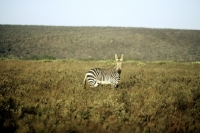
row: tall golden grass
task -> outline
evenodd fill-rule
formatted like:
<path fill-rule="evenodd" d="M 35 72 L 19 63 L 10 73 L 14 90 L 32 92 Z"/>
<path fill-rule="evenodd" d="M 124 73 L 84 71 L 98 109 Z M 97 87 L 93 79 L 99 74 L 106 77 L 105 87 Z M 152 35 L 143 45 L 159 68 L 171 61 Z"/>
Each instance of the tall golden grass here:
<path fill-rule="evenodd" d="M 17 132 L 21 133 L 26 132 L 68 132 L 72 133 L 87 132 L 147 132 L 200 132 L 200 65 L 198 62 L 194 63 L 157 62 L 124 62 L 122 70 L 120 85 L 118 89 L 111 88 L 110 85 L 103 85 L 96 88 L 91 88 L 83 89 L 83 80 L 85 73 L 88 70 L 95 67 L 108 68 L 114 64 L 114 61 L 84 61 L 62 60 L 23 61 L 19 60 L 0 60 L 0 67 L 0 125 L 1 131 L 8 132 Z"/>

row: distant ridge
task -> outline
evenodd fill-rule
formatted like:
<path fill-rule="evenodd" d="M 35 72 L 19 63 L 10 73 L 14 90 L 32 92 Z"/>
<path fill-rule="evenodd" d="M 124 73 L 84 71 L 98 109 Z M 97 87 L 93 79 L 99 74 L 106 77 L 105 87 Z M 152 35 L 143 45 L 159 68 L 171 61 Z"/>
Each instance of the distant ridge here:
<path fill-rule="evenodd" d="M 0 25 L 0 57 L 7 57 L 11 55 L 18 58 L 25 59 L 36 59 L 36 57 L 50 57 L 54 59 L 64 59 L 87 60 L 97 60 L 112 59 L 115 53 L 119 54 L 123 53 L 126 60 L 134 60 L 149 61 L 162 60 L 169 61 L 167 60 L 180 61 L 200 61 L 200 30 L 189 30 L 167 29 L 143 28 L 119 27 L 78 27 L 56 26 L 42 26 L 20 25 Z"/>

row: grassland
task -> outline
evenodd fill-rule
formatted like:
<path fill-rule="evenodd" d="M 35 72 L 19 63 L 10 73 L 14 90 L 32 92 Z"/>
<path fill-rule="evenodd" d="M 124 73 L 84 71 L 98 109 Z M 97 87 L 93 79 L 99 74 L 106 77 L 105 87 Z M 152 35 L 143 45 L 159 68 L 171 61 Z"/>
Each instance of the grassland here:
<path fill-rule="evenodd" d="M 1 131 L 22 133 L 32 132 L 66 132 L 70 133 L 89 132 L 134 132 L 139 133 L 143 132 L 147 133 L 154 132 L 200 132 L 200 70 L 200 62 L 181 63 L 169 62 L 136 62 L 128 61 L 124 62 L 121 77 L 120 86 L 117 90 L 112 88 L 108 85 L 102 86 L 95 88 L 89 88 L 89 86 L 84 90 L 82 85 L 85 72 L 90 68 L 97 67 L 108 68 L 113 65 L 114 61 L 85 61 L 63 60 L 42 60 L 38 61 L 6 60 L 1 60 L 0 63 L 0 125 Z"/>
<path fill-rule="evenodd" d="M 54 26 L 36 26 L 14 25 L 0 25 L 0 57 L 6 57 L 13 56 L 22 59 L 43 59 L 44 57 L 60 59 L 88 60 L 102 60 L 113 59 L 113 56 L 116 52 L 117 54 L 126 53 L 126 60 L 149 61 L 154 61 L 158 60 L 171 61 L 169 60 L 178 61 L 200 61 L 200 30 L 189 30 L 167 29 L 134 28 L 114 27 L 76 27 Z"/>

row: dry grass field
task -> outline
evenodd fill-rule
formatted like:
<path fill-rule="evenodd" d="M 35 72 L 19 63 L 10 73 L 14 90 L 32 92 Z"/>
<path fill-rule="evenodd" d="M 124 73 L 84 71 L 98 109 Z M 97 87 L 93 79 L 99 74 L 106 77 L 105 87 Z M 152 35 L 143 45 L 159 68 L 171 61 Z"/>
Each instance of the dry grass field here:
<path fill-rule="evenodd" d="M 57 132 L 77 133 L 100 132 L 104 133 L 125 132 L 147 133 L 154 132 L 200 132 L 200 62 L 191 63 L 163 62 L 135 62 L 127 61 L 123 63 L 120 85 L 118 89 L 111 88 L 110 85 L 103 85 L 96 88 L 89 88 L 83 89 L 83 79 L 86 72 L 91 68 L 95 67 L 108 68 L 114 65 L 114 61 L 84 61 L 62 60 L 41 60 L 37 61 L 7 60 L 0 60 L 0 105 L 0 130 L 5 132 L 30 133 L 35 133 L 44 132 L 42 133 Z"/>

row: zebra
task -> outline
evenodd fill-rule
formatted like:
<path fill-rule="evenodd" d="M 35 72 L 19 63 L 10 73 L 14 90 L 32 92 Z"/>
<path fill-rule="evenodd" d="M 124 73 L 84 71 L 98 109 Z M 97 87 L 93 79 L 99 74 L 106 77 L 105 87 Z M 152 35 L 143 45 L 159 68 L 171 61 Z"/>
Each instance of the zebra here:
<path fill-rule="evenodd" d="M 99 83 L 100 84 L 112 84 L 110 85 L 114 88 L 117 88 L 118 87 L 118 83 L 120 80 L 121 68 L 122 70 L 123 53 L 119 59 L 116 53 L 115 55 L 116 65 L 115 65 L 112 67 L 108 69 L 96 68 L 90 69 L 85 75 L 84 81 L 83 85 L 84 83 L 84 88 L 86 88 L 86 80 L 87 80 L 91 88 L 92 87 L 97 87 Z"/>

